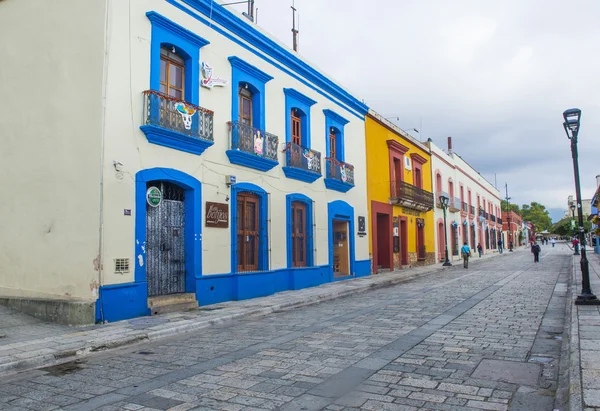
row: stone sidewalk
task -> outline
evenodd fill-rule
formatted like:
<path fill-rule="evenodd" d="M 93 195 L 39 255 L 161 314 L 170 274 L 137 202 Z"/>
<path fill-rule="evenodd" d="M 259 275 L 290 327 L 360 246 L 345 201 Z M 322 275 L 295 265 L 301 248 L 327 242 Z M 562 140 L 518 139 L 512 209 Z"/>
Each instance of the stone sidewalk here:
<path fill-rule="evenodd" d="M 574 304 L 575 299 L 581 291 L 581 279 L 580 256 L 573 256 L 573 272 L 574 280 L 572 286 L 572 310 L 570 335 L 569 398 L 570 411 L 578 411 L 582 410 L 589 411 L 593 410 L 600 411 L 600 306 L 579 306 Z M 591 288 L 596 295 L 600 297 L 600 254 L 594 254 L 593 249 L 588 249 L 588 254 Z"/>
<path fill-rule="evenodd" d="M 429 266 L 413 268 L 360 278 L 329 283 L 316 287 L 278 293 L 270 296 L 248 300 L 234 301 L 201 307 L 192 311 L 173 313 L 122 321 L 109 324 L 77 328 L 44 323 L 0 306 L 0 335 L 5 335 L 0 340 L 0 376 L 53 363 L 71 361 L 90 353 L 107 350 L 193 331 L 247 316 L 263 316 L 273 312 L 314 304 L 374 289 L 391 286 L 423 276 L 442 273 L 444 269 L 440 264 Z M 492 253 L 480 258 L 476 257 L 470 262 L 475 265 L 490 258 L 505 257 L 525 251 L 521 249 L 514 253 Z M 459 261 L 452 264 L 459 265 Z"/>

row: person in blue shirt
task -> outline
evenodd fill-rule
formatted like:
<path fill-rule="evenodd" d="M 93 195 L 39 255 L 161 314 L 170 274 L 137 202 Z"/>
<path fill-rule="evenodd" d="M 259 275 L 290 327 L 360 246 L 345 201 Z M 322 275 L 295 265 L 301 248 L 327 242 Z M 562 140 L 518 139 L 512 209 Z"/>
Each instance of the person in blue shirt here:
<path fill-rule="evenodd" d="M 468 267 L 468 261 L 471 255 L 471 250 L 466 241 L 464 244 L 461 248 L 461 251 L 463 259 L 463 265 L 466 270 Z"/>

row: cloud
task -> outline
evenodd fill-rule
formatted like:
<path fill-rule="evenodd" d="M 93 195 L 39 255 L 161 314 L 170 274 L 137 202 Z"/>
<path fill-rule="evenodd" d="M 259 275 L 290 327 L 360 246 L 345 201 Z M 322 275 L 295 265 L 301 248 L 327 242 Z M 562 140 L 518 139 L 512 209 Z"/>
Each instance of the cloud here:
<path fill-rule="evenodd" d="M 572 0 L 566 8 L 564 1 L 548 0 L 485 2 L 477 0 L 423 0 L 419 1 L 373 0 L 368 2 L 355 0 L 294 0 L 300 15 L 300 53 L 384 116 L 400 117 L 397 123 L 400 127 L 421 129 L 421 139 L 432 138 L 437 145 L 445 147 L 447 136 L 452 136 L 454 149 L 492 183 L 495 175 L 501 190 L 506 181 L 513 201 L 520 204 L 538 201 L 553 209 L 566 209 L 566 197 L 574 193 L 573 172 L 569 141 L 562 128 L 562 111 L 577 106 L 583 111 L 579 145 L 582 192 L 584 198 L 591 198 L 596 187 L 595 176 L 600 173 L 600 101 L 597 96 L 600 85 L 600 53 L 596 52 L 600 31 L 596 18 L 600 13 L 600 2 L 592 0 Z M 255 0 L 259 10 L 259 25 L 291 46 L 291 3 L 278 0 Z"/>

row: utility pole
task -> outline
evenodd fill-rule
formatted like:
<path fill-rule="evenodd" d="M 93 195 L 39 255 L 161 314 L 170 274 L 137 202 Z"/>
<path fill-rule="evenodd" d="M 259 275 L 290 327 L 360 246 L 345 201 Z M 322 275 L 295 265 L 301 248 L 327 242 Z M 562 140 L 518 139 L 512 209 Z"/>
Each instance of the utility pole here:
<path fill-rule="evenodd" d="M 295 15 L 296 11 L 297 11 L 294 6 L 294 1 L 291 7 L 291 8 L 293 11 L 293 25 L 292 29 L 293 39 L 293 50 L 296 51 L 297 51 L 298 46 L 297 41 L 297 36 L 299 31 L 296 28 L 295 24 L 296 20 Z"/>

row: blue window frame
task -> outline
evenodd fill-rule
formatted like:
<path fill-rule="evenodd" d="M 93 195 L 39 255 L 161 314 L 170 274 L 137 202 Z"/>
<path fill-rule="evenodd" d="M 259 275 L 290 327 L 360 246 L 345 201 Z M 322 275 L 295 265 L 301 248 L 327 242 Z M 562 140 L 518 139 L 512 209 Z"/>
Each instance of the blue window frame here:
<path fill-rule="evenodd" d="M 293 231 L 292 210 L 292 204 L 296 202 L 302 203 L 305 207 L 306 213 L 304 225 L 305 241 L 305 256 L 306 267 L 314 266 L 314 250 L 313 227 L 313 201 L 305 195 L 296 193 L 286 195 L 286 214 L 287 261 L 287 268 L 293 268 L 293 257 L 292 259 L 293 248 L 292 229 Z"/>
<path fill-rule="evenodd" d="M 258 186 L 250 183 L 238 183 L 231 186 L 231 209 L 232 223 L 230 227 L 231 233 L 231 273 L 238 273 L 238 241 L 237 226 L 238 220 L 237 216 L 238 212 L 237 205 L 238 194 L 243 193 L 251 193 L 258 197 L 259 202 L 258 217 L 259 238 L 258 247 L 258 271 L 265 271 L 269 270 L 268 257 L 268 194 L 265 190 Z"/>
<path fill-rule="evenodd" d="M 154 11 L 150 11 L 145 14 L 152 24 L 151 41 L 150 72 L 150 89 L 160 91 L 160 70 L 161 48 L 166 48 L 170 50 L 174 48 L 177 54 L 185 60 L 185 101 L 199 106 L 199 74 L 200 48 L 210 43 L 207 40 L 184 28 L 172 21 Z"/>
<path fill-rule="evenodd" d="M 310 109 L 312 105 L 316 104 L 316 101 L 311 99 L 292 88 L 284 88 L 285 100 L 286 136 L 286 142 L 292 142 L 292 110 L 295 110 L 296 115 L 301 118 L 301 145 L 306 148 L 311 148 L 310 121 Z"/>
<path fill-rule="evenodd" d="M 345 161 L 344 142 L 344 126 L 350 121 L 329 109 L 324 109 L 325 120 L 326 127 L 325 131 L 326 141 L 326 157 L 330 158 L 332 154 L 329 142 L 330 134 L 334 133 L 336 138 L 335 158 L 340 161 Z"/>
<path fill-rule="evenodd" d="M 232 69 L 232 106 L 231 121 L 238 121 L 240 109 L 239 104 L 240 99 L 239 94 L 240 87 L 250 90 L 252 97 L 252 126 L 257 129 L 261 130 L 265 130 L 265 84 L 269 81 L 273 79 L 273 77 L 254 66 L 235 56 L 230 56 L 229 59 Z"/>

